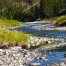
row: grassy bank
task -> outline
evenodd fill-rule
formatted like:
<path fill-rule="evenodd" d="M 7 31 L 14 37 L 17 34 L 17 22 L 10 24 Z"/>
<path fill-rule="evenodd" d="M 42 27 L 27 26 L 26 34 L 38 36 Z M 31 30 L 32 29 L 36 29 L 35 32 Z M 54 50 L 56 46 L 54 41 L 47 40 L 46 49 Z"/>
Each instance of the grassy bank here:
<path fill-rule="evenodd" d="M 66 26 L 66 15 L 62 15 L 64 16 L 61 16 L 57 18 L 55 18 L 55 19 L 56 23 L 55 21 L 54 25 L 61 26 Z"/>
<path fill-rule="evenodd" d="M 0 48 L 4 47 L 2 48 L 7 47 L 14 46 L 18 45 L 19 46 L 24 46 L 25 45 L 26 47 L 27 40 L 28 42 L 27 38 L 29 35 L 28 34 L 24 34 L 16 31 L 4 30 L 0 30 Z"/>
<path fill-rule="evenodd" d="M 0 28 L 4 28 L 11 27 L 20 26 L 22 23 L 23 25 L 23 23 L 16 20 L 9 20 L 5 18 L 0 18 Z"/>
<path fill-rule="evenodd" d="M 45 21 L 51 23 L 56 26 L 66 26 L 66 15 L 64 15 L 62 16 L 53 18 L 49 18 L 41 19 L 41 21 Z"/>
<path fill-rule="evenodd" d="M 25 34 L 21 32 L 15 31 L 14 29 L 14 31 L 6 29 L 6 30 L 1 29 L 2 28 L 6 28 L 19 26 L 23 24 L 23 23 L 16 20 L 9 20 L 5 18 L 0 18 L 0 44 L 0 48 L 7 48 L 13 46 L 17 46 L 15 45 L 22 46 L 23 48 L 23 45 L 25 49 L 27 46 L 28 39 L 26 38 L 30 35 L 29 34 Z"/>

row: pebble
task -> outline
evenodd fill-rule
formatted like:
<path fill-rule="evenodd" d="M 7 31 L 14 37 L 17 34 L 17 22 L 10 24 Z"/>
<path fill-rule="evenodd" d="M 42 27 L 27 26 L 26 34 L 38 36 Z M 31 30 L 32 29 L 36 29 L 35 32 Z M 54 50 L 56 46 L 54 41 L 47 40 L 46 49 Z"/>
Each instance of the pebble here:
<path fill-rule="evenodd" d="M 32 51 L 28 50 L 24 50 L 20 47 L 19 46 L 15 46 L 13 47 L 12 47 L 8 49 L 0 49 L 0 66 L 24 66 L 33 60 L 37 57 L 38 58 L 40 58 L 40 57 L 45 60 L 47 58 L 44 58 L 48 56 L 43 57 L 45 56 L 42 56 L 41 52 L 40 54 L 38 50 L 34 50 Z M 39 60 L 41 59 L 37 59 Z"/>

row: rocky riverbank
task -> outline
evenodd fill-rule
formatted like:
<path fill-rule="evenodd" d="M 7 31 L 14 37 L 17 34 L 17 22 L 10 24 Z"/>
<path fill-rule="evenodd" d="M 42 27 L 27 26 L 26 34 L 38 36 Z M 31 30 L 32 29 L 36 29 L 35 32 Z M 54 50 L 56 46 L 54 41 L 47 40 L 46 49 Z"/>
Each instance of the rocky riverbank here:
<path fill-rule="evenodd" d="M 63 47 L 63 46 L 66 46 L 66 42 L 64 42 L 64 39 L 61 38 L 56 38 L 56 39 L 55 38 L 47 38 L 47 37 L 35 37 L 35 36 L 29 36 L 29 38 L 28 38 L 28 43 L 27 44 L 28 44 L 28 48 L 30 48 L 30 47 L 34 47 L 34 48 L 37 47 L 38 48 L 41 47 L 43 49 L 47 50 L 47 49 L 53 49 L 54 48 L 55 49 L 55 48 Z M 37 46 L 38 46 L 38 47 Z M 41 47 L 42 46 L 42 47 Z"/>
<path fill-rule="evenodd" d="M 30 64 L 30 61 L 34 60 L 35 58 L 39 60 L 42 59 L 40 60 L 45 60 L 46 62 L 47 56 L 48 55 L 41 55 L 43 54 L 38 52 L 40 51 L 36 50 L 33 50 L 33 51 L 22 49 L 22 47 L 16 46 L 14 47 L 12 47 L 8 49 L 0 49 L 0 66 L 26 66 L 26 64 Z"/>
<path fill-rule="evenodd" d="M 9 49 L 0 49 L 0 66 L 25 66 L 27 65 L 30 66 L 30 65 L 35 65 L 36 64 L 37 65 L 37 64 L 40 64 L 40 66 L 41 66 L 41 63 L 39 62 L 39 63 L 31 63 L 31 61 L 35 60 L 35 59 L 39 61 L 41 60 L 42 63 L 44 61 L 44 62 L 48 60 L 48 56 L 46 54 L 42 53 L 42 51 L 45 52 L 45 51 L 36 49 L 36 50 L 25 50 L 25 49 L 22 49 L 22 47 L 19 46 L 10 47 Z M 57 63 L 54 63 L 51 66 L 65 66 L 65 62 L 59 63 L 58 64 Z M 46 66 L 50 66 L 50 64 L 47 64 Z M 51 53 L 50 51 L 49 53 Z M 45 65 L 44 65 L 45 66 Z"/>

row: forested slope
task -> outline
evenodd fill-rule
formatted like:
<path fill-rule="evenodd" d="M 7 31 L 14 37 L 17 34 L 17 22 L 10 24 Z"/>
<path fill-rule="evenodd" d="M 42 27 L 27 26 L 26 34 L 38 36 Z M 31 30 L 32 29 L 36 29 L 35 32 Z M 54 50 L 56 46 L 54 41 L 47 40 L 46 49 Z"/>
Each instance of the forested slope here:
<path fill-rule="evenodd" d="M 66 4 L 65 0 L 0 0 L 0 15 L 1 19 L 3 17 L 5 17 L 9 19 L 15 19 L 21 21 L 33 21 L 39 18 L 46 18 L 55 17 L 61 15 L 66 14 L 65 7 L 66 9 Z"/>

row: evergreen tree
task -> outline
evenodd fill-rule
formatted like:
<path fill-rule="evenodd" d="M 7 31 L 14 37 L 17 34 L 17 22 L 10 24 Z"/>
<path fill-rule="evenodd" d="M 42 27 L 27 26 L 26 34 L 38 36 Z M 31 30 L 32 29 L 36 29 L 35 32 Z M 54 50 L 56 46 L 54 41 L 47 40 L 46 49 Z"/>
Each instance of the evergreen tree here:
<path fill-rule="evenodd" d="M 52 17 L 56 15 L 57 17 L 58 12 L 63 9 L 64 9 L 64 0 L 40 0 L 40 9 L 41 17 Z"/>

